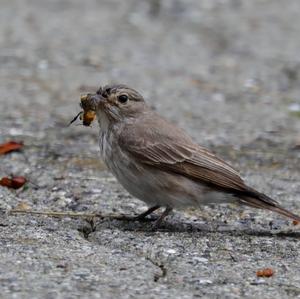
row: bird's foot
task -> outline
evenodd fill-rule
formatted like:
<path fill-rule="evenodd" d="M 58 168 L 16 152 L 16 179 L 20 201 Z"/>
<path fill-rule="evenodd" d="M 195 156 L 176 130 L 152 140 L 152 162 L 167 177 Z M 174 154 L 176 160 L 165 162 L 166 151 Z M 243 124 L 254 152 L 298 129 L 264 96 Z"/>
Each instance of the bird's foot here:
<path fill-rule="evenodd" d="M 170 207 L 166 207 L 166 209 L 164 211 L 151 227 L 151 231 L 156 231 L 161 225 L 161 224 L 165 218 L 165 217 L 169 215 L 172 210 L 172 208 Z"/>

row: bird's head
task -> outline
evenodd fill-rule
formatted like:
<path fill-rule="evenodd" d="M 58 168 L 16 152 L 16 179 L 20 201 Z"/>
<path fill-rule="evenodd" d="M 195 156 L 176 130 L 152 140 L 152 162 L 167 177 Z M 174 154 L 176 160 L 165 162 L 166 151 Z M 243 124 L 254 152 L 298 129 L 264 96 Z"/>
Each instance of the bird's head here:
<path fill-rule="evenodd" d="M 110 124 L 119 122 L 128 119 L 133 118 L 144 110 L 145 106 L 145 102 L 143 97 L 135 90 L 125 85 L 117 84 L 119 85 L 108 85 L 99 88 L 95 94 L 88 94 L 81 97 L 81 104 L 84 111 L 92 110 L 96 112 L 98 120 L 100 127 L 104 128 Z"/>

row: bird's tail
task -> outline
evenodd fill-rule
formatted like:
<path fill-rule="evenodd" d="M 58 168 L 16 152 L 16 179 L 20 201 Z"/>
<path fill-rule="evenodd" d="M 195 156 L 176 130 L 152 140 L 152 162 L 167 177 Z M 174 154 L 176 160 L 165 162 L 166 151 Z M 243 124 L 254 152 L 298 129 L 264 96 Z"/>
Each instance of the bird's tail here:
<path fill-rule="evenodd" d="M 269 197 L 262 193 L 260 193 L 252 189 L 249 195 L 242 196 L 239 198 L 241 202 L 242 203 L 249 206 L 261 209 L 266 209 L 277 213 L 287 217 L 289 218 L 300 222 L 300 216 L 296 215 L 280 206 L 278 202 Z"/>

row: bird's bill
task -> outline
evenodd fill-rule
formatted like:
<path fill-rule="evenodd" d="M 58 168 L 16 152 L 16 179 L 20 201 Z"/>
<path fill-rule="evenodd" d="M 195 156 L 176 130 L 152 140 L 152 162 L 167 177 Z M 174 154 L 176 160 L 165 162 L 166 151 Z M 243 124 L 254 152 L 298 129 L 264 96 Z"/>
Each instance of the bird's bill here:
<path fill-rule="evenodd" d="M 81 96 L 81 105 L 84 111 L 88 111 L 93 110 L 91 111 L 96 111 L 100 103 L 104 102 L 104 100 L 105 100 L 103 96 L 98 94 L 87 94 Z"/>

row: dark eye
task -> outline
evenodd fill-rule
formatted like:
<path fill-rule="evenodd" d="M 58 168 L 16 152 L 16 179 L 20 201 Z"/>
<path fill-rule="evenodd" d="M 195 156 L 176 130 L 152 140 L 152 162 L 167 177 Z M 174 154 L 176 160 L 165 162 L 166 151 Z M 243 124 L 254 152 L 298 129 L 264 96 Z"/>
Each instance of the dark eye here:
<path fill-rule="evenodd" d="M 119 97 L 118 95 L 118 100 L 119 102 L 124 104 L 125 103 L 128 101 L 128 96 L 126 95 L 120 95 Z"/>

